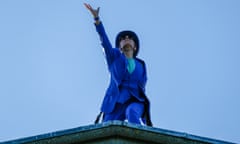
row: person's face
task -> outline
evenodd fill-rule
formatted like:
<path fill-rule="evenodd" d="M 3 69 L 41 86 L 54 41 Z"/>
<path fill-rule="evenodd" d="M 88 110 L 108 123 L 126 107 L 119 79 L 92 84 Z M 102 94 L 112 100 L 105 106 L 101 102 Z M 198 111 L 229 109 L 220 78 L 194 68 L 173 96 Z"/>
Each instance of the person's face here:
<path fill-rule="evenodd" d="M 123 51 L 127 51 L 131 50 L 135 51 L 136 49 L 135 43 L 131 36 L 126 35 L 120 38 L 120 49 Z"/>

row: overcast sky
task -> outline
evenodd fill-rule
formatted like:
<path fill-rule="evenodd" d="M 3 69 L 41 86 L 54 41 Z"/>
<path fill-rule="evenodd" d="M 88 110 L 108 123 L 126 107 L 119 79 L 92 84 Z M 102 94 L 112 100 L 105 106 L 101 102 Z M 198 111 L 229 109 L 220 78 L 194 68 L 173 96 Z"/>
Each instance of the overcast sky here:
<path fill-rule="evenodd" d="M 141 0 L 85 0 L 0 0 L 0 141 L 4 141 L 93 124 L 95 118 L 99 111 L 103 97 L 109 81 L 109 77 L 98 35 L 93 24 L 93 18 L 83 5 L 84 2 L 90 3 L 94 7 L 100 6 L 100 15 L 110 40 L 114 46 L 116 33 L 123 30 L 133 30 L 138 34 L 140 41 L 140 48 L 139 57 L 145 60 L 147 65 L 148 79 L 146 91 L 151 103 L 152 120 L 155 127 L 228 141 L 240 143 L 240 115 L 239 111 L 240 107 L 240 0 L 234 0 Z"/>

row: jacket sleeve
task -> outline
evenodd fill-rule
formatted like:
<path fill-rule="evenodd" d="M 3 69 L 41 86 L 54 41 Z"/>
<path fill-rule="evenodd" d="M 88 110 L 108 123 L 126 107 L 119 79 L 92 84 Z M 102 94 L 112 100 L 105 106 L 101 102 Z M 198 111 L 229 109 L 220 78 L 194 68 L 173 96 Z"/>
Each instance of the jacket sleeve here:
<path fill-rule="evenodd" d="M 119 56 L 120 55 L 120 51 L 117 49 L 113 48 L 110 42 L 106 33 L 103 25 L 101 21 L 99 24 L 95 24 L 96 28 L 97 31 L 100 37 L 101 43 L 102 47 L 103 46 L 106 59 L 108 66 L 109 67 L 111 65 L 115 58 Z"/>
<path fill-rule="evenodd" d="M 147 70 L 146 65 L 144 61 L 138 58 L 136 59 L 139 60 L 142 65 L 144 70 L 143 75 L 139 82 L 139 86 L 141 87 L 144 92 L 145 92 L 145 88 L 147 81 Z"/>

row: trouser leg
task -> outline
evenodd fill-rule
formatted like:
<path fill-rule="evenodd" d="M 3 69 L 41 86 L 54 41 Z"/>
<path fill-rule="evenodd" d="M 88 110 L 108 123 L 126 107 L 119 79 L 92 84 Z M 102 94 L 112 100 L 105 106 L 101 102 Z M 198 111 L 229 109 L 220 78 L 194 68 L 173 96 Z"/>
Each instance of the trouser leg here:
<path fill-rule="evenodd" d="M 109 113 L 105 113 L 104 115 L 103 122 L 114 120 L 118 120 L 123 121 L 125 120 L 125 115 L 126 105 L 118 103 L 116 103 L 115 107 L 113 111 L 114 112 Z"/>
<path fill-rule="evenodd" d="M 126 115 L 128 122 L 132 123 L 141 124 L 141 123 L 140 119 L 144 111 L 144 104 L 139 102 L 133 102 L 129 104 L 126 110 Z"/>

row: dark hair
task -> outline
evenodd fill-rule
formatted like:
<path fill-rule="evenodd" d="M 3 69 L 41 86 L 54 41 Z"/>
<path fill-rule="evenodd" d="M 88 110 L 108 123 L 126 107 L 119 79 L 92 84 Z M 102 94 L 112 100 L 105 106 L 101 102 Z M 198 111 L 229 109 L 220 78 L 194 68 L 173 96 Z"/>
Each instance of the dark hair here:
<path fill-rule="evenodd" d="M 122 37 L 125 37 L 127 35 L 132 38 L 135 43 L 136 47 L 136 51 L 135 51 L 133 56 L 136 57 L 139 51 L 139 40 L 136 34 L 137 33 L 135 33 L 132 31 L 122 31 L 119 33 L 118 34 L 116 38 L 115 43 L 116 48 L 119 48 L 120 42 Z"/>

